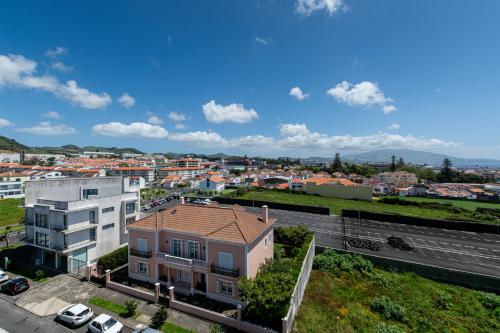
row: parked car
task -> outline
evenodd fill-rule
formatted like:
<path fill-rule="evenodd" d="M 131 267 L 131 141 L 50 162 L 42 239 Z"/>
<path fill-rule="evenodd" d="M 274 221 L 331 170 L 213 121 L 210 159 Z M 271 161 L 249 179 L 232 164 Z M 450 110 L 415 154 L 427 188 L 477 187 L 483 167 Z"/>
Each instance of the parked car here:
<path fill-rule="evenodd" d="M 25 278 L 20 277 L 13 279 L 5 283 L 1 286 L 1 291 L 8 294 L 15 295 L 23 291 L 27 290 L 30 286 L 28 280 Z"/>
<path fill-rule="evenodd" d="M 0 283 L 1 283 L 5 282 L 9 280 L 9 276 L 5 273 L 6 272 L 0 269 Z"/>
<path fill-rule="evenodd" d="M 145 327 L 147 328 L 139 329 L 132 332 L 134 333 L 161 333 L 161 332 L 155 329 L 149 327 Z"/>
<path fill-rule="evenodd" d="M 104 333 L 102 332 L 111 333 L 118 333 L 122 332 L 123 328 L 123 324 L 122 324 L 114 318 L 106 314 L 102 314 L 92 320 L 88 325 L 88 331 L 94 333 Z"/>
<path fill-rule="evenodd" d="M 92 309 L 82 304 L 71 304 L 61 309 L 57 314 L 57 319 L 70 325 L 74 327 L 82 325 L 92 319 L 93 315 Z"/>

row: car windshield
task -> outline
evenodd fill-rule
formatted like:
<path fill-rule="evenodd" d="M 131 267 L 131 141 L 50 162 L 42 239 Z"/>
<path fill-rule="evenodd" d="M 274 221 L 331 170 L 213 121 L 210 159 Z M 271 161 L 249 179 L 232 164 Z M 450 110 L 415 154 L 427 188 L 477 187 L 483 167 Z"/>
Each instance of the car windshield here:
<path fill-rule="evenodd" d="M 117 321 L 113 318 L 108 319 L 105 323 L 104 321 L 103 325 L 102 323 L 104 330 L 108 330 L 109 329 L 117 323 Z"/>
<path fill-rule="evenodd" d="M 88 314 L 89 313 L 89 309 L 86 309 L 81 312 L 77 314 L 79 315 L 77 316 L 83 316 Z"/>

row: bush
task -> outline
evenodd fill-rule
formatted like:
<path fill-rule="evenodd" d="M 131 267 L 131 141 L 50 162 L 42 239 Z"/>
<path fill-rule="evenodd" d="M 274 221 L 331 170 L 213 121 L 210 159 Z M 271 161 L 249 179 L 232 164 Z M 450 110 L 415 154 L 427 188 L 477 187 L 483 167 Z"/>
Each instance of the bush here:
<path fill-rule="evenodd" d="M 448 309 L 451 307 L 452 303 L 452 296 L 448 293 L 444 291 L 439 291 L 435 300 L 437 306 L 443 309 Z"/>
<path fill-rule="evenodd" d="M 333 250 L 327 249 L 321 254 L 316 256 L 314 260 L 313 268 L 326 272 L 334 273 L 338 273 L 340 271 L 346 271 L 350 273 L 356 272 L 360 272 L 364 275 L 369 275 L 373 270 L 373 263 L 370 261 L 365 259 L 358 255 L 343 254 L 339 254 Z"/>
<path fill-rule="evenodd" d="M 381 322 L 377 327 L 375 333 L 406 333 L 403 329 L 396 325 L 386 324 L 385 322 Z"/>
<path fill-rule="evenodd" d="M 281 226 L 274 229 L 274 234 L 275 242 L 296 247 L 301 247 L 304 243 L 308 235 L 312 234 L 304 224 L 299 226 L 285 227 Z"/>
<path fill-rule="evenodd" d="M 210 329 L 210 333 L 224 333 L 225 331 L 222 325 L 218 324 L 215 324 L 211 325 Z"/>
<path fill-rule="evenodd" d="M 479 292 L 480 296 L 480 300 L 484 307 L 494 309 L 498 307 L 500 307 L 500 296 L 497 295 L 493 293 L 483 292 Z"/>
<path fill-rule="evenodd" d="M 405 322 L 406 318 L 405 313 L 406 311 L 404 307 L 392 301 L 386 296 L 381 296 L 383 297 L 378 297 L 372 300 L 371 307 L 372 311 L 380 313 L 385 319 L 398 321 Z"/>
<path fill-rule="evenodd" d="M 100 273 L 102 273 L 109 268 L 111 270 L 127 263 L 128 261 L 128 247 L 124 246 L 110 253 L 99 258 L 97 262 L 97 267 Z"/>
<path fill-rule="evenodd" d="M 168 313 L 166 307 L 162 306 L 155 312 L 155 313 L 152 318 L 150 326 L 155 329 L 159 329 L 164 323 L 166 321 L 168 317 Z"/>
<path fill-rule="evenodd" d="M 375 286 L 386 287 L 388 287 L 391 283 L 391 281 L 385 277 L 385 276 L 379 273 L 375 273 L 372 277 L 372 281 Z"/>
<path fill-rule="evenodd" d="M 44 271 L 40 270 L 37 270 L 35 273 L 35 278 L 36 276 L 35 280 L 38 280 L 36 281 L 43 279 L 44 275 L 45 275 Z"/>
<path fill-rule="evenodd" d="M 127 300 L 125 303 L 126 311 L 124 314 L 125 317 L 131 317 L 135 314 L 138 304 L 135 300 Z"/>

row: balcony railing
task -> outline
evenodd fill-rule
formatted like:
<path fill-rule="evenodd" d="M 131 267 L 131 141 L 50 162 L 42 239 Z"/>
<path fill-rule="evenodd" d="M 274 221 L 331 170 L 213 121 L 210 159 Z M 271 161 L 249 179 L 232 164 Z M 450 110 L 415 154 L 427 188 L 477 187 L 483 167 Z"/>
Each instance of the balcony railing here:
<path fill-rule="evenodd" d="M 204 260 L 200 259 L 193 259 L 185 258 L 177 256 L 170 255 L 165 253 L 157 252 L 156 255 L 157 258 L 162 259 L 170 263 L 186 266 L 193 266 L 197 267 L 206 268 L 208 263 Z"/>
<path fill-rule="evenodd" d="M 231 277 L 238 277 L 240 274 L 240 269 L 229 269 L 224 267 L 218 266 L 214 264 L 211 264 L 210 267 L 210 272 L 213 273 L 221 275 L 223 275 Z"/>
<path fill-rule="evenodd" d="M 138 257 L 147 258 L 151 258 L 152 256 L 152 251 L 143 251 L 137 250 L 133 248 L 130 248 L 130 255 Z"/>

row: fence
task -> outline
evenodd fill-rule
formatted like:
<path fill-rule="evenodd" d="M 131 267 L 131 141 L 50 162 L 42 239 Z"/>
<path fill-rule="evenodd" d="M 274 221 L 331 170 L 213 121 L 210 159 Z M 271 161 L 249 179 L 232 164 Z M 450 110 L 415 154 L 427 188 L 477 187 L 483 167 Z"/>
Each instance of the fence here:
<path fill-rule="evenodd" d="M 256 200 L 245 199 L 229 198 L 221 197 L 217 197 L 213 199 L 222 204 L 237 204 L 243 206 L 247 206 L 260 207 L 266 205 L 272 209 L 276 209 L 302 212 L 318 214 L 325 215 L 330 215 L 330 208 L 324 207 L 320 207 L 300 205 L 288 204 L 283 203 L 271 202 Z"/>
<path fill-rule="evenodd" d="M 106 269 L 106 282 L 105 284 L 107 288 L 113 289 L 123 293 L 155 303 L 158 303 L 159 298 L 160 294 L 160 283 L 155 283 L 155 292 L 153 293 L 128 286 L 115 282 L 110 280 L 111 271 Z"/>
<path fill-rule="evenodd" d="M 460 221 L 438 220 L 409 216 L 399 215 L 395 214 L 379 213 L 364 211 L 342 209 L 342 216 L 356 218 L 379 221 L 421 226 L 465 231 L 480 232 L 485 233 L 500 234 L 500 225 L 487 224 L 481 223 Z"/>
<path fill-rule="evenodd" d="M 306 257 L 304 260 L 300 274 L 290 301 L 290 307 L 286 317 L 282 319 L 282 333 L 289 333 L 291 330 L 295 316 L 298 310 L 303 298 L 304 292 L 306 288 L 312 268 L 315 254 L 315 235 L 312 239 Z"/>

